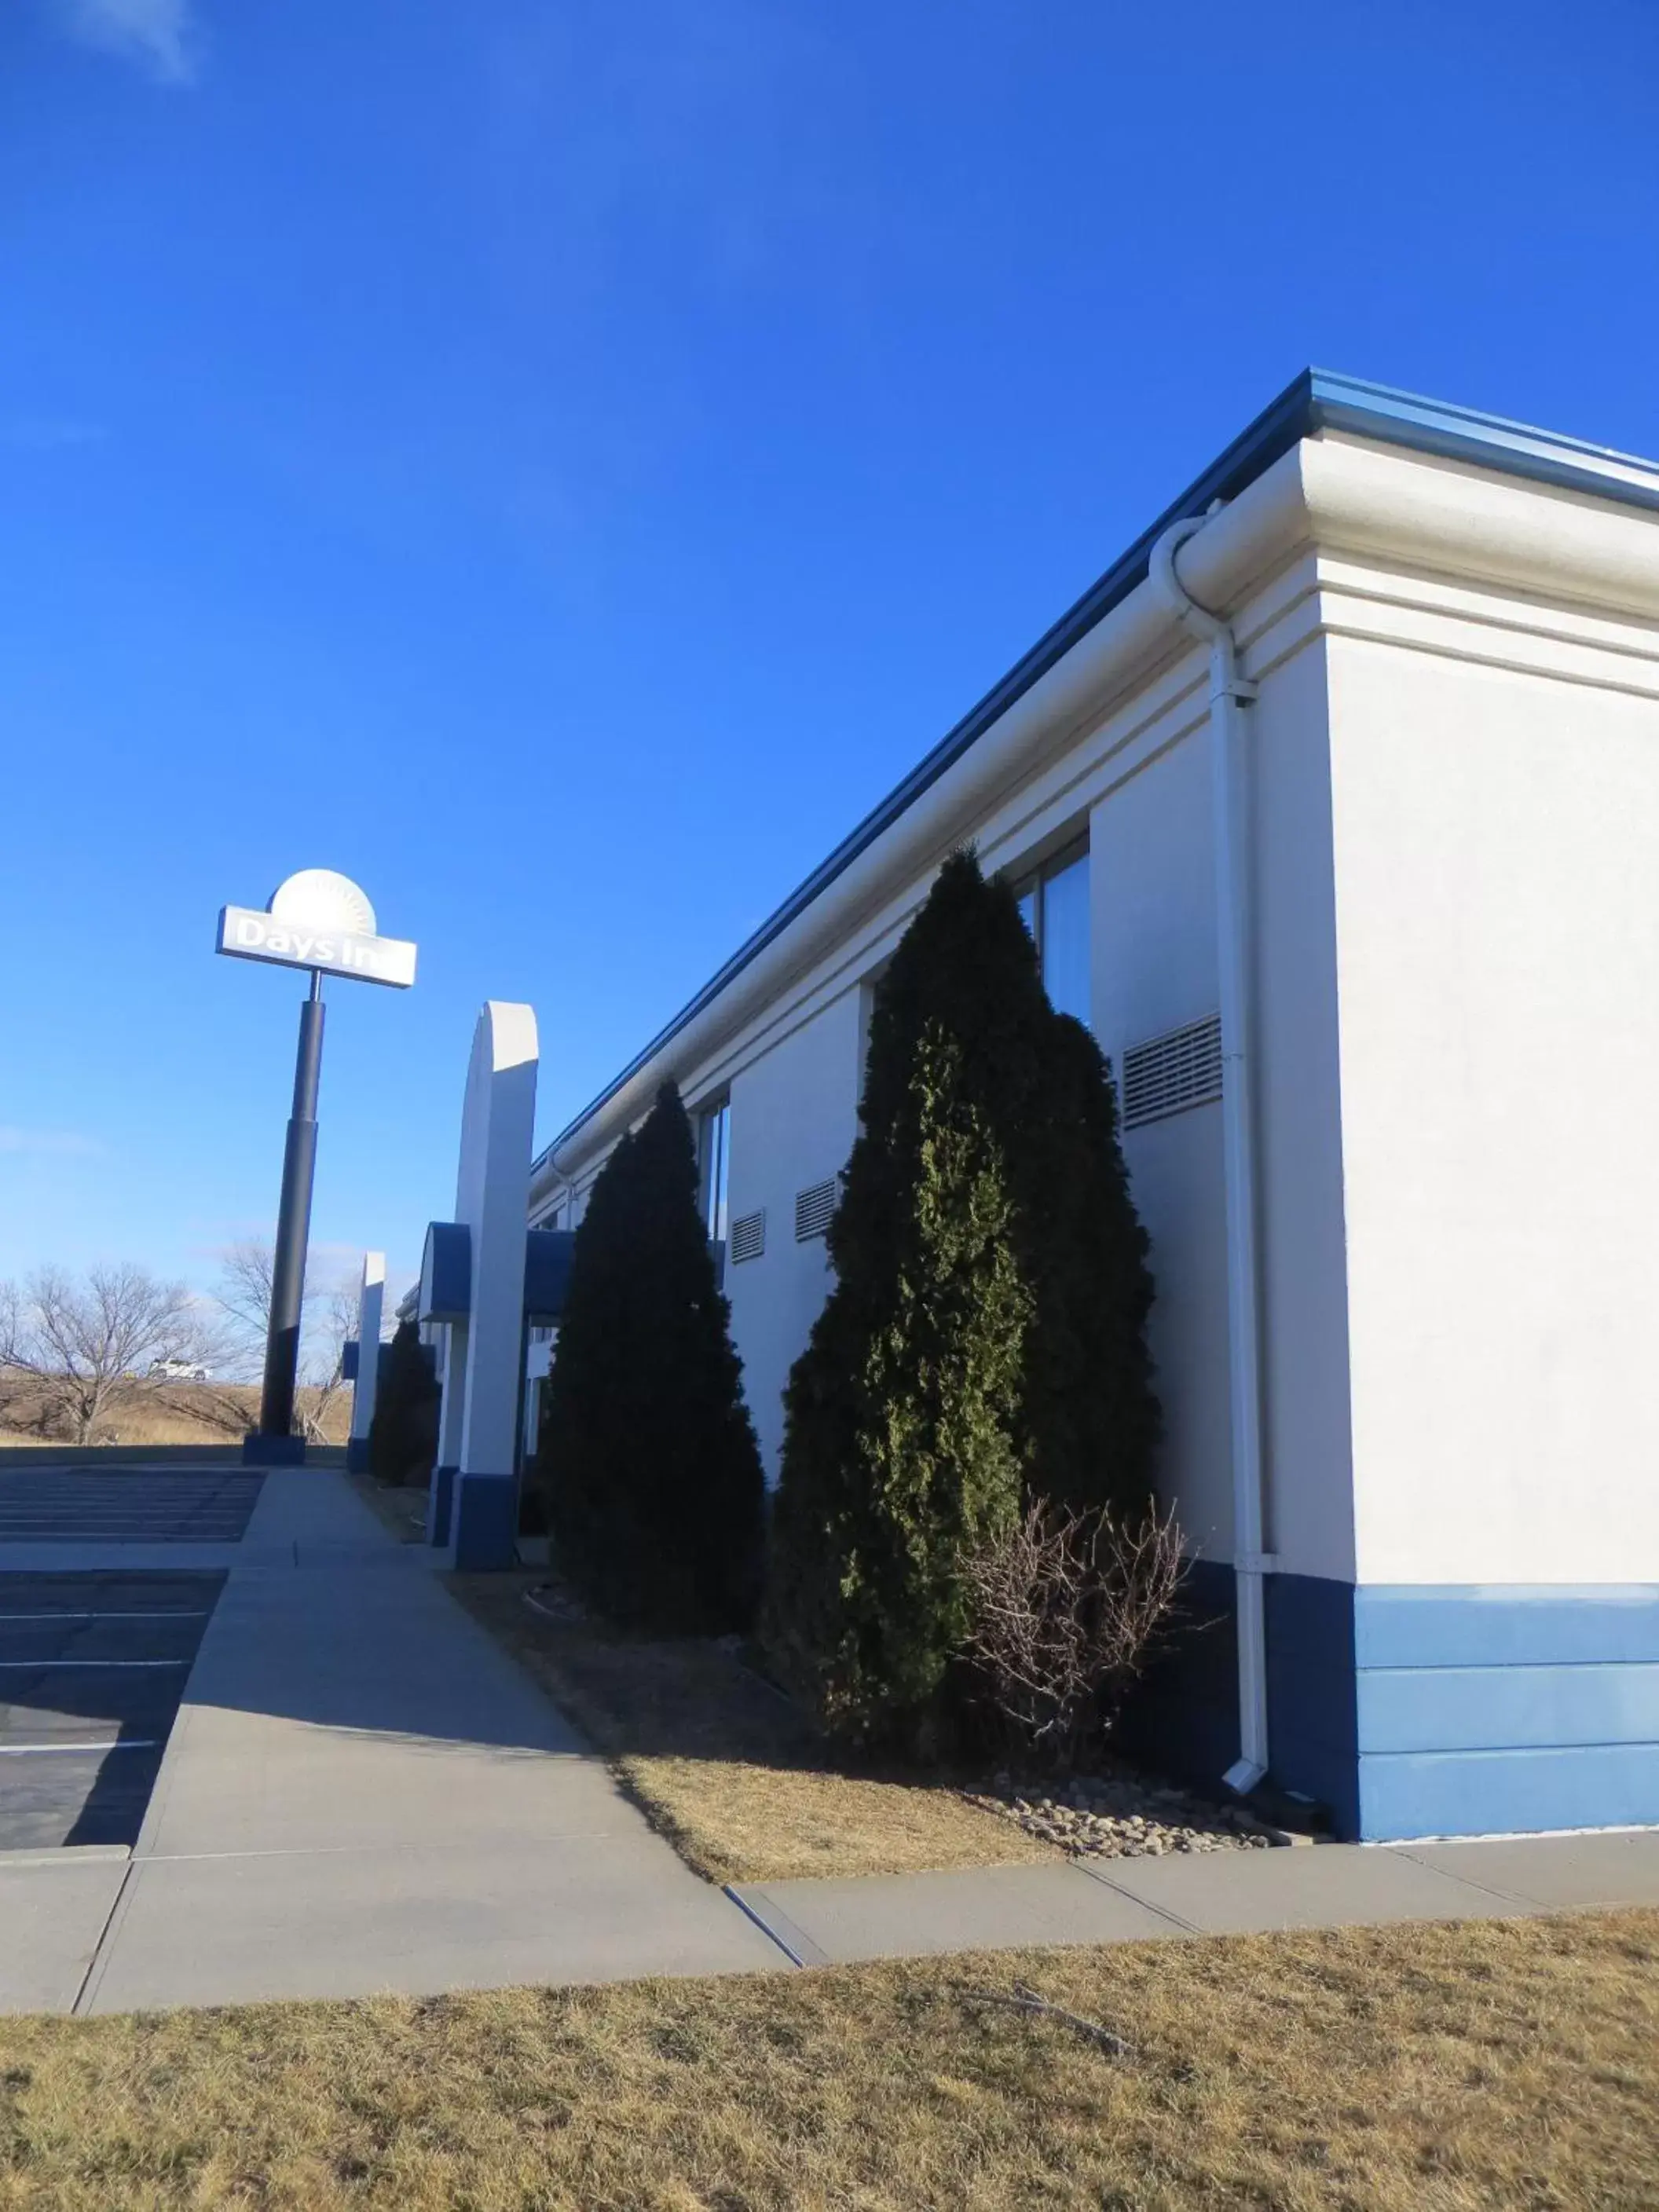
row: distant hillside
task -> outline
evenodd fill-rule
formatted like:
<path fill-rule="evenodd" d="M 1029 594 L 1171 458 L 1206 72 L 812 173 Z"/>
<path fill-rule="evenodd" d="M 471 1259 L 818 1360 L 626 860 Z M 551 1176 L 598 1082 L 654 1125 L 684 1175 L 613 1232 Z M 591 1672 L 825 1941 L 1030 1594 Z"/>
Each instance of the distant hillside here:
<path fill-rule="evenodd" d="M 257 1420 L 259 1391 L 257 1384 L 167 1382 L 140 1380 L 126 1387 L 94 1441 L 105 1444 L 214 1444 L 238 1440 Z M 38 1382 L 15 1370 L 0 1370 L 0 1448 L 65 1442 L 67 1434 L 49 1425 L 49 1410 Z M 349 1388 L 334 1390 L 323 1413 L 324 1441 L 343 1444 L 349 1431 L 351 1396 Z M 297 1409 L 303 1414 L 315 1410 L 319 1392 L 302 1387 L 297 1394 Z"/>

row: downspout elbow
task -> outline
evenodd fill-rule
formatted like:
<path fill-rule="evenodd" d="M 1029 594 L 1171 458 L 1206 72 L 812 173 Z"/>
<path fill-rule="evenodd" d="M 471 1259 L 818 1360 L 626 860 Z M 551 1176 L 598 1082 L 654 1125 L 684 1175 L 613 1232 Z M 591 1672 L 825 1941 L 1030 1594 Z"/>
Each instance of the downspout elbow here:
<path fill-rule="evenodd" d="M 1204 528 L 1208 515 L 1182 517 L 1167 526 L 1155 541 L 1148 556 L 1148 580 L 1157 594 L 1183 623 L 1212 643 L 1224 634 L 1231 641 L 1231 633 L 1224 621 L 1193 598 L 1177 573 L 1175 558 L 1181 547 Z"/>

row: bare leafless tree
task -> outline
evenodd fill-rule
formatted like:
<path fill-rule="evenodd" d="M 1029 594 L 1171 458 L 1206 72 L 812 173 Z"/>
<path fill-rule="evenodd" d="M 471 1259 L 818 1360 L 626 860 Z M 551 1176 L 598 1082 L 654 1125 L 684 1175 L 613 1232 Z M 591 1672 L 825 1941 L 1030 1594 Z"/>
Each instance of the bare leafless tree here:
<path fill-rule="evenodd" d="M 357 1290 L 355 1273 L 327 1285 L 308 1279 L 302 1297 L 301 1379 L 311 1397 L 295 1408 L 303 1432 L 312 1441 L 324 1440 L 328 1410 L 343 1385 L 343 1346 L 357 1327 Z M 274 1275 L 274 1249 L 269 1238 L 247 1237 L 222 1248 L 216 1297 L 225 1317 L 226 1332 L 240 1370 L 250 1376 L 259 1370 L 267 1341 Z"/>
<path fill-rule="evenodd" d="M 220 1272 L 215 1295 L 224 1316 L 227 1336 L 242 1365 L 256 1372 L 264 1357 L 273 1292 L 275 1258 L 271 1240 L 257 1237 L 240 1239 L 223 1248 L 220 1255 Z M 316 1309 L 323 1307 L 322 1344 L 307 1346 L 306 1365 L 310 1370 L 320 1357 L 325 1363 L 334 1322 L 330 1303 L 338 1294 L 307 1279 L 302 1293 L 301 1335 L 310 1334 Z"/>
<path fill-rule="evenodd" d="M 0 1282 L 0 1419 L 9 1419 L 11 1407 L 20 1395 L 18 1385 L 23 1379 L 15 1364 L 15 1348 L 21 1334 L 22 1302 L 16 1285 L 11 1281 Z"/>
<path fill-rule="evenodd" d="M 1139 1523 L 1120 1522 L 1106 1511 L 1079 1514 L 1037 1501 L 1018 1525 L 969 1555 L 966 1568 L 974 1619 L 968 1649 L 1001 1717 L 1025 1752 L 1058 1765 L 1074 1763 L 1092 1730 L 1109 1729 L 1125 1690 L 1167 1626 L 1186 1571 L 1182 1535 L 1173 1516 L 1151 1509 Z"/>
<path fill-rule="evenodd" d="M 358 1300 L 356 1288 L 343 1280 L 318 1297 L 319 1310 L 307 1338 L 304 1374 L 312 1393 L 309 1403 L 298 1409 L 304 1434 L 312 1443 L 326 1441 L 327 1413 L 343 1384 L 344 1346 L 356 1328 Z"/>
<path fill-rule="evenodd" d="M 199 1304 L 184 1283 L 161 1281 L 139 1266 L 94 1267 L 79 1279 L 52 1266 L 39 1270 L 21 1291 L 10 1284 L 0 1290 L 0 1364 L 27 1375 L 46 1411 L 69 1428 L 76 1444 L 88 1443 L 116 1401 L 142 1388 L 151 1364 L 169 1359 L 199 1361 L 210 1355 L 210 1335 Z"/>
<path fill-rule="evenodd" d="M 268 1331 L 274 1273 L 274 1249 L 270 1240 L 263 1237 L 240 1238 L 223 1249 L 216 1296 L 238 1345 L 262 1355 Z"/>

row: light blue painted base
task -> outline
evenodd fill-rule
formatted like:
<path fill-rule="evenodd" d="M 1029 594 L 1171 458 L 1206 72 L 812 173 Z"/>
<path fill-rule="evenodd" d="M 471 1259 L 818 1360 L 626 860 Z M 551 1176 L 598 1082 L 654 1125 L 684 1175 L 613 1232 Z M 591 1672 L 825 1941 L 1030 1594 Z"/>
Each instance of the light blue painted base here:
<path fill-rule="evenodd" d="M 1368 1839 L 1659 1823 L 1659 1584 L 1363 1586 L 1354 1593 L 1354 1654 L 1360 1832 Z"/>
<path fill-rule="evenodd" d="M 1326 1807 L 1337 1836 L 1350 1841 L 1659 1824 L 1659 1584 L 1354 1586 L 1325 1578 L 1277 1574 L 1266 1582 L 1270 1780 Z M 1201 1562 L 1188 1593 L 1188 1623 L 1124 1712 L 1121 1737 L 1129 1753 L 1214 1790 L 1239 1745 L 1231 1568 Z"/>
<path fill-rule="evenodd" d="M 495 1571 L 516 1565 L 517 1485 L 514 1477 L 466 1473 L 458 1475 L 454 1487 L 453 1540 L 456 1568 L 465 1571 Z"/>
<path fill-rule="evenodd" d="M 353 1437 L 347 1439 L 345 1468 L 351 1473 L 366 1474 L 371 1471 L 369 1442 L 368 1437 Z"/>
<path fill-rule="evenodd" d="M 453 1466 L 439 1466 L 434 1468 L 429 1489 L 426 1534 L 426 1541 L 435 1547 L 447 1546 L 450 1539 L 453 1492 L 458 1469 Z"/>
<path fill-rule="evenodd" d="M 302 1466 L 307 1456 L 304 1437 L 295 1436 L 264 1436 L 255 1432 L 245 1436 L 241 1455 L 243 1465 L 263 1467 Z"/>

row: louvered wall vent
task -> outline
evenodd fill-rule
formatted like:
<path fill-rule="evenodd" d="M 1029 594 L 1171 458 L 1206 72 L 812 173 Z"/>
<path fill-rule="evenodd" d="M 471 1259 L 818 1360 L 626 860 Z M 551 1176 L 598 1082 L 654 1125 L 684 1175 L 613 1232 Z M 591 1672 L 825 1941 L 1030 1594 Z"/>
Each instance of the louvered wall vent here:
<path fill-rule="evenodd" d="M 838 1179 L 833 1177 L 798 1192 L 795 1200 L 795 1237 L 799 1243 L 823 1236 L 835 1211 Z"/>
<path fill-rule="evenodd" d="M 763 1207 L 731 1223 L 728 1249 L 731 1259 L 734 1264 L 755 1259 L 762 1255 L 765 1248 L 765 1211 Z"/>
<path fill-rule="evenodd" d="M 1133 1129 L 1222 1097 L 1222 1065 L 1219 1016 L 1214 1015 L 1125 1049 L 1122 1058 L 1121 1109 L 1124 1127 Z"/>

